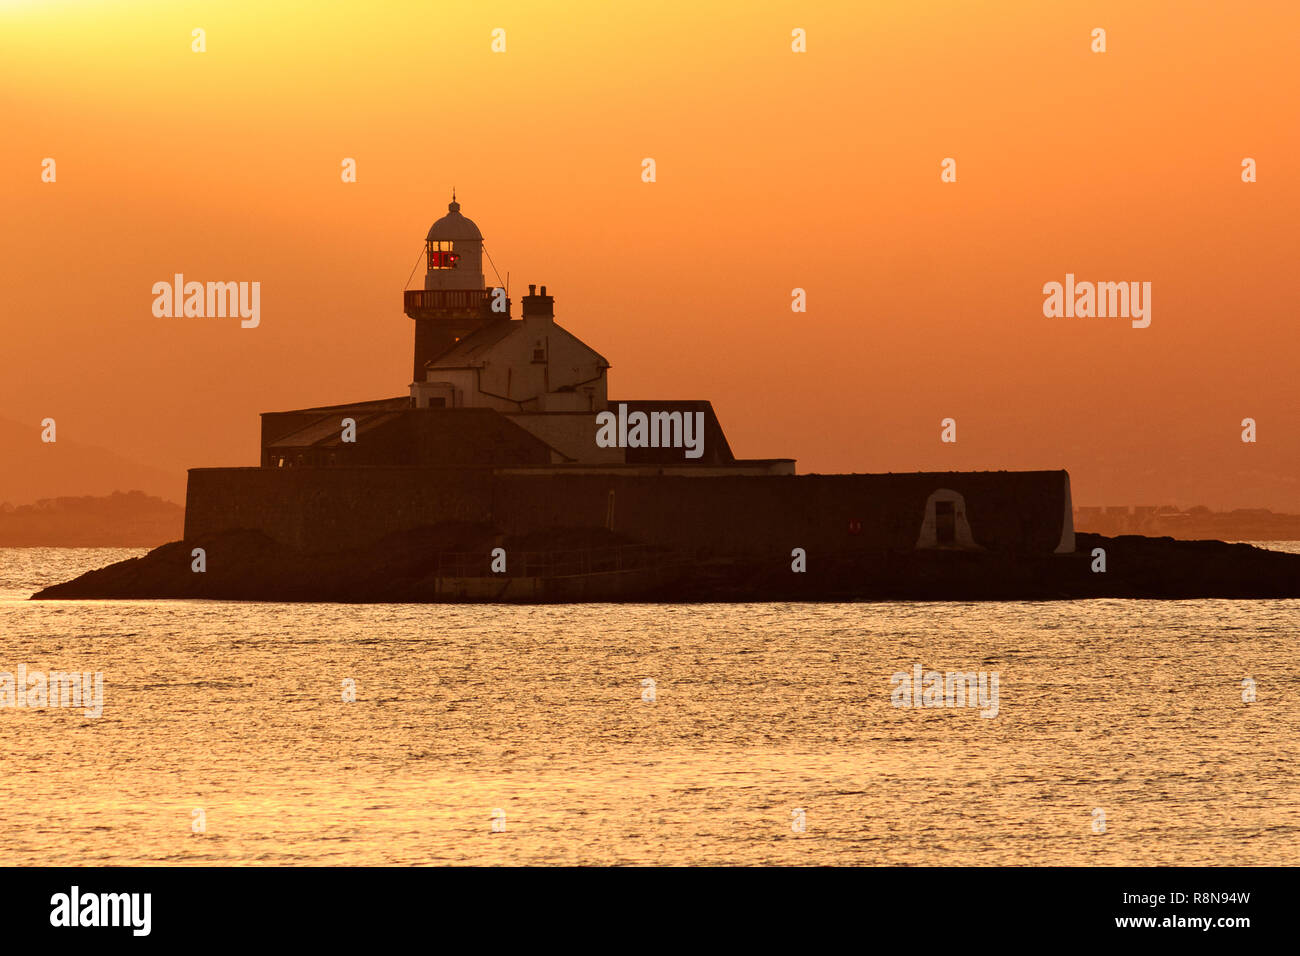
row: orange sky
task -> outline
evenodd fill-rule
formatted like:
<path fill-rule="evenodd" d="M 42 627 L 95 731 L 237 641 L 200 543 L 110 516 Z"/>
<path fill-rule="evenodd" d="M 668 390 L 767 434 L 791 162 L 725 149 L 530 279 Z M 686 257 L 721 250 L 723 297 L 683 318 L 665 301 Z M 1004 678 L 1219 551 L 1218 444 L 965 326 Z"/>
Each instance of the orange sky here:
<path fill-rule="evenodd" d="M 121 3 L 0 1 L 0 244 L 4 281 L 0 286 L 0 418 L 32 424 L 54 416 L 60 437 L 168 469 L 257 463 L 258 412 L 406 393 L 413 331 L 399 294 L 453 183 L 517 300 L 526 282 L 547 283 L 559 321 L 611 360 L 611 398 L 711 398 L 738 456 L 798 458 L 800 472 L 1068 468 L 1077 504 L 1198 504 L 1300 511 L 1300 413 L 1294 295 L 1300 212 L 1300 87 L 1294 65 L 1300 3 L 994 2 L 697 3 Z M 178 271 L 192 279 L 261 281 L 262 326 L 247 330 L 231 319 L 155 319 L 150 286 Z M 1138 330 L 1122 319 L 1045 319 L 1042 286 L 1069 272 L 1081 279 L 1152 282 L 1152 326 Z M 958 420 L 958 443 L 939 443 L 940 419 Z M 1259 183 L 1240 182 L 1244 156 L 1258 160 Z M 1257 419 L 1259 443 L 1241 443 L 1241 419 Z M 340 182 L 342 158 L 357 158 L 358 183 Z M 942 158 L 957 159 L 958 183 L 940 183 Z M 790 312 L 792 288 L 807 289 L 808 313 Z M 1092 28 L 1107 29 L 1107 53 L 1089 51 Z M 790 52 L 792 28 L 807 30 L 808 53 Z M 656 158 L 658 182 L 641 182 L 641 158 Z M 57 160 L 57 183 L 40 182 L 42 158 Z M 507 52 L 490 51 L 492 28 L 506 28 Z M 207 53 L 190 52 L 193 28 L 206 29 Z"/>

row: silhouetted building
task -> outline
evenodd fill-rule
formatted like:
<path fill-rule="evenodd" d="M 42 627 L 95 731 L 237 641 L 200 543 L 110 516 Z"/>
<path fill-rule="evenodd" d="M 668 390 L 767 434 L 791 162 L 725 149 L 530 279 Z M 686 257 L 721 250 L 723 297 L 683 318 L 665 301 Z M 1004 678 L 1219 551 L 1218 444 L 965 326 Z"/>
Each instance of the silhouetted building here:
<path fill-rule="evenodd" d="M 1065 471 L 817 476 L 796 476 L 794 459 L 737 459 L 708 400 L 619 400 L 608 398 L 609 360 L 558 324 L 548 287 L 530 285 L 516 320 L 506 290 L 485 283 L 483 236 L 453 198 L 447 215 L 435 222 L 426 237 L 424 289 L 404 292 L 404 310 L 414 323 L 413 374 L 407 396 L 262 414 L 261 468 L 191 469 L 186 512 L 186 538 L 232 528 L 257 528 L 296 548 L 327 550 L 364 544 L 387 533 L 448 520 L 495 523 L 510 534 L 558 528 L 606 527 L 655 543 L 725 552 L 802 548 L 927 548 L 1074 551 L 1069 478 Z"/>

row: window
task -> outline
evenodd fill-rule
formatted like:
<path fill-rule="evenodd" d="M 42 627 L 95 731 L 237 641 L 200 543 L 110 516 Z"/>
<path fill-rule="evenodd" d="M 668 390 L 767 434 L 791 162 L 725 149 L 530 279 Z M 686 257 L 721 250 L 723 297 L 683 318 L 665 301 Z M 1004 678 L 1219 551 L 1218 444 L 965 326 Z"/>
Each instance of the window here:
<path fill-rule="evenodd" d="M 546 353 L 544 348 L 535 348 L 533 351 L 533 363 L 546 363 Z"/>
<path fill-rule="evenodd" d="M 453 250 L 453 242 L 449 240 L 428 240 L 426 244 L 429 271 L 452 269 L 456 268 L 461 256 Z"/>

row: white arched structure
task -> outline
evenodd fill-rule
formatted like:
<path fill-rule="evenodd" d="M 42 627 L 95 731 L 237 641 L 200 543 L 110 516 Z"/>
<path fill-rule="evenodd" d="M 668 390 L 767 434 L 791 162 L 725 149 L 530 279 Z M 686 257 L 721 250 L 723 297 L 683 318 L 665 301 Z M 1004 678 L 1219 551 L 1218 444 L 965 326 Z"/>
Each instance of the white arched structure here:
<path fill-rule="evenodd" d="M 916 545 L 916 549 L 928 549 L 945 548 L 971 550 L 982 550 L 973 538 L 966 514 L 966 505 L 963 495 L 950 489 L 938 489 L 931 494 L 926 502 L 923 521 Z"/>
<path fill-rule="evenodd" d="M 1067 473 L 1064 477 L 1064 509 L 1061 540 L 1054 552 L 1059 554 L 1068 553 L 1074 553 L 1076 546 L 1073 520 L 1072 497 L 1069 477 Z"/>

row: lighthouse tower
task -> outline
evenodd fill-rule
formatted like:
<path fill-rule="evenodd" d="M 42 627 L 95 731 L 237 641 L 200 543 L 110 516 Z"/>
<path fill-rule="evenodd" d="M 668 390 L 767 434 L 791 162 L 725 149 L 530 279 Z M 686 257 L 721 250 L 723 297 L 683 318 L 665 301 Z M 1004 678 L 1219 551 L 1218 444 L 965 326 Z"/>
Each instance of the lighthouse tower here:
<path fill-rule="evenodd" d="M 429 230 L 426 241 L 426 272 L 423 289 L 404 292 L 404 310 L 415 322 L 413 383 L 424 382 L 426 363 L 487 322 L 509 319 L 509 302 L 501 297 L 494 312 L 492 291 L 486 288 L 482 269 L 483 237 L 475 223 L 462 215 L 454 194 L 447 215 L 437 220 Z"/>

